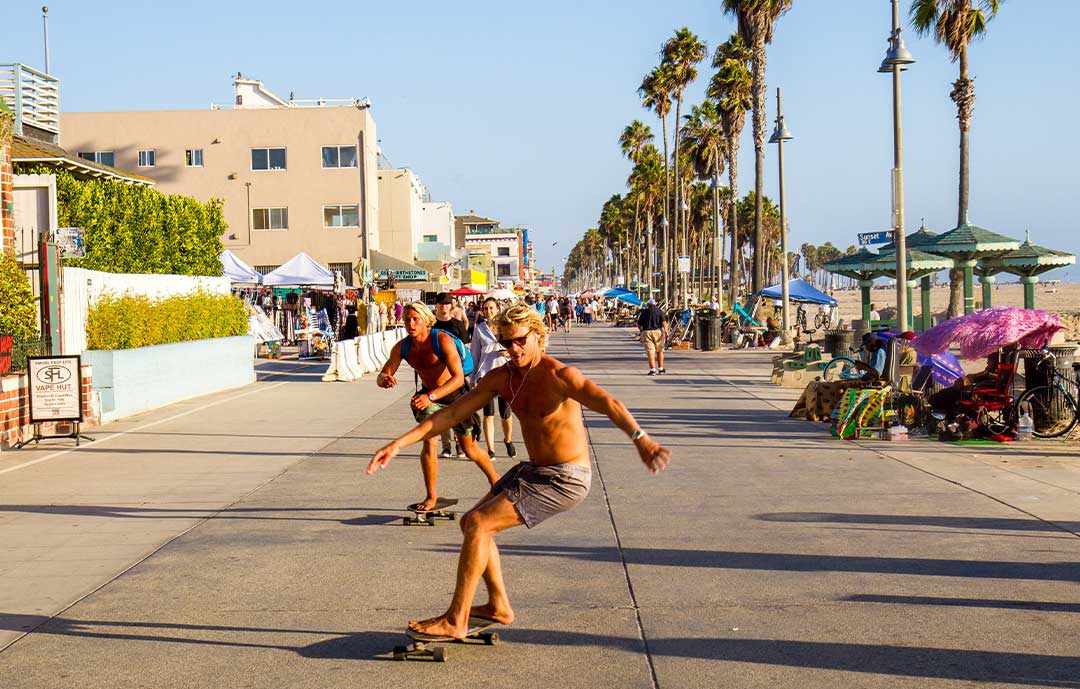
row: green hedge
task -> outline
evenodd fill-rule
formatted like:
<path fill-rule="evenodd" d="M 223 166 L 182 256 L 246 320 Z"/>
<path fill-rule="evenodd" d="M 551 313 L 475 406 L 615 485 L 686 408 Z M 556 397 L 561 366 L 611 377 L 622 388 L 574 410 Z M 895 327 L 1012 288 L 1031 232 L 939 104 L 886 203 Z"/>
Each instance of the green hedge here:
<path fill-rule="evenodd" d="M 104 294 L 89 311 L 86 328 L 88 349 L 97 350 L 128 349 L 161 344 L 248 334 L 248 317 L 245 305 L 241 300 L 229 295 L 197 293 L 171 297 L 154 302 L 144 296 L 125 295 L 118 297 Z"/>
<path fill-rule="evenodd" d="M 38 332 L 38 318 L 32 290 L 27 275 L 17 264 L 13 256 L 0 254 L 0 335 L 12 335 L 17 340 L 23 341 L 35 338 Z"/>
<path fill-rule="evenodd" d="M 221 276 L 222 268 L 218 257 L 223 249 L 221 238 L 227 228 L 223 215 L 222 200 L 214 199 L 205 204 L 186 196 L 165 194 L 151 187 L 130 185 L 111 180 L 79 180 L 65 170 L 39 164 L 15 166 L 18 173 L 56 175 L 59 227 L 84 227 L 86 256 L 76 259 L 64 259 L 64 265 L 116 273 L 146 273 Z"/>

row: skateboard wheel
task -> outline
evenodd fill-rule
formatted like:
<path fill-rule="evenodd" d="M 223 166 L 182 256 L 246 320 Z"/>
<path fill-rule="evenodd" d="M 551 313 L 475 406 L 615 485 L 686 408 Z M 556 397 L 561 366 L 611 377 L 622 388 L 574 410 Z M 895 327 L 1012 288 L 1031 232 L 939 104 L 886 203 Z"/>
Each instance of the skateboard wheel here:
<path fill-rule="evenodd" d="M 432 527 L 436 525 L 436 522 L 433 520 L 428 520 L 424 522 L 427 526 L 431 526 Z"/>
<path fill-rule="evenodd" d="M 409 517 L 404 517 L 403 520 L 403 524 L 407 526 L 411 525 L 413 520 Z"/>
<path fill-rule="evenodd" d="M 393 656 L 394 661 L 403 661 L 406 659 L 407 651 L 407 647 L 401 646 L 394 647 Z"/>
<path fill-rule="evenodd" d="M 448 515 L 448 519 L 451 521 L 455 521 L 456 519 L 456 513 L 451 513 Z"/>
<path fill-rule="evenodd" d="M 486 645 L 495 646 L 499 641 L 499 636 L 497 632 L 493 632 L 482 635 L 481 637 Z"/>
<path fill-rule="evenodd" d="M 436 647 L 432 652 L 433 659 L 437 662 L 445 662 L 447 658 L 447 649 L 444 647 Z"/>

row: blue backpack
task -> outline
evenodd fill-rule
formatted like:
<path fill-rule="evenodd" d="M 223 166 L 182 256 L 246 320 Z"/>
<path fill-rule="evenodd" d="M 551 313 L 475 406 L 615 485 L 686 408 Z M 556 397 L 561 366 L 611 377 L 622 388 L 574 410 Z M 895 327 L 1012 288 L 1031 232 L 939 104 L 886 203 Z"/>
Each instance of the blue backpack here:
<path fill-rule="evenodd" d="M 446 360 L 441 348 L 439 333 L 445 333 L 452 339 L 457 349 L 462 366 L 462 372 L 464 376 L 469 376 L 475 371 L 475 364 L 470 349 L 465 346 L 454 334 L 444 330 L 434 328 L 431 332 L 432 347 L 435 354 L 439 360 L 445 362 Z M 409 349 L 411 342 L 411 336 L 407 336 L 402 340 L 401 355 L 403 359 L 407 359 Z"/>

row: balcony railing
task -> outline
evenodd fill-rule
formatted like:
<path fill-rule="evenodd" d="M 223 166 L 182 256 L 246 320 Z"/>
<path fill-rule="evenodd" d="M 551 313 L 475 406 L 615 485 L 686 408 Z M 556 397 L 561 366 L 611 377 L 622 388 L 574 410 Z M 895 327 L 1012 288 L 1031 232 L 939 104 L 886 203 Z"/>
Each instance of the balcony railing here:
<path fill-rule="evenodd" d="M 15 114 L 15 134 L 24 136 L 24 127 L 30 126 L 53 135 L 52 139 L 53 143 L 59 143 L 60 124 L 59 79 L 19 63 L 0 63 L 0 95 Z"/>

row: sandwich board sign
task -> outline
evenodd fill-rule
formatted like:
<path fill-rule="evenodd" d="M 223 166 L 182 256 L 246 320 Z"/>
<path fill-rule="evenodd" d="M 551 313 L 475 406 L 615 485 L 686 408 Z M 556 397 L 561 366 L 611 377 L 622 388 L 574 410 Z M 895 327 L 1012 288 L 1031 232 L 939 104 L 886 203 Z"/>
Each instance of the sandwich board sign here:
<path fill-rule="evenodd" d="M 79 425 L 83 420 L 83 400 L 81 374 L 81 358 L 77 356 L 41 356 L 27 358 L 29 389 L 29 419 L 34 428 L 33 436 L 16 447 L 20 447 L 31 441 L 35 442 L 46 437 L 74 437 L 78 446 L 80 438 L 86 438 L 79 433 Z M 41 436 L 41 424 L 47 422 L 73 422 L 73 433 L 55 436 Z"/>

